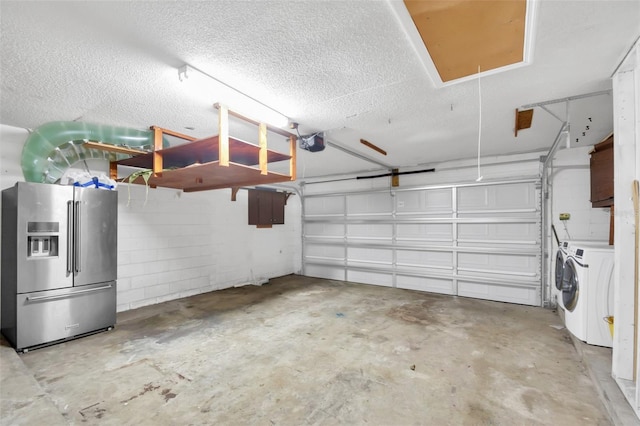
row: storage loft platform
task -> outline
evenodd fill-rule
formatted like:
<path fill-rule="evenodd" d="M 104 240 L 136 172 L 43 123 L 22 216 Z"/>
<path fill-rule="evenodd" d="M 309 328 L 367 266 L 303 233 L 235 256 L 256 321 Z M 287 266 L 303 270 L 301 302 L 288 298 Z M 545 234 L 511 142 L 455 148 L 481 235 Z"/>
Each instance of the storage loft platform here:
<path fill-rule="evenodd" d="M 262 175 L 260 170 L 240 164 L 231 163 L 227 166 L 221 166 L 217 160 L 203 164 L 196 164 L 179 169 L 165 170 L 158 176 L 151 175 L 146 183 L 142 176 L 135 177 L 131 183 L 146 185 L 153 187 L 164 187 L 176 189 L 181 189 L 185 192 L 192 192 L 217 189 L 250 186 L 290 181 L 292 177 L 288 175 L 270 172 L 266 175 Z M 123 182 L 129 183 L 129 178 L 124 178 Z"/>
<path fill-rule="evenodd" d="M 220 134 L 199 140 L 183 134 L 152 126 L 154 133 L 154 152 L 135 154 L 130 158 L 111 162 L 111 177 L 124 182 L 130 182 L 130 177 L 118 178 L 117 166 L 126 166 L 138 168 L 151 174 L 146 182 L 140 173 L 132 179 L 131 183 L 148 185 L 152 187 L 164 187 L 183 190 L 187 192 L 269 184 L 295 180 L 296 158 L 296 137 L 290 133 L 277 128 L 272 128 L 263 123 L 259 123 L 228 110 L 222 106 L 217 106 L 219 113 L 219 122 Z M 258 126 L 259 146 L 228 136 L 228 114 L 233 115 Z M 289 138 L 289 154 L 267 149 L 267 130 Z M 166 134 L 190 141 L 183 144 L 162 149 L 162 138 Z M 268 164 L 281 161 L 289 161 L 289 175 L 268 170 Z"/>
<path fill-rule="evenodd" d="M 178 168 L 219 161 L 219 135 L 190 142 L 184 144 L 162 149 L 163 166 L 165 169 Z M 259 164 L 259 146 L 229 137 L 229 161 L 235 163 L 247 166 L 255 166 Z M 117 161 L 117 164 L 140 168 L 153 169 L 153 152 L 148 153 Z M 287 160 L 292 157 L 272 150 L 267 150 L 267 162 L 270 163 Z"/>

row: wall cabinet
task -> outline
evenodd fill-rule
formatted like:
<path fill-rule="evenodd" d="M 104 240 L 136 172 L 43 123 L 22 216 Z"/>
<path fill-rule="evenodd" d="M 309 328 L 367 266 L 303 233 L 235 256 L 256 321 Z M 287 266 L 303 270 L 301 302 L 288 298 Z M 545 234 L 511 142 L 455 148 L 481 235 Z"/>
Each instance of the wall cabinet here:
<path fill-rule="evenodd" d="M 249 190 L 248 203 L 249 214 L 248 215 L 248 221 L 249 225 L 256 225 L 259 227 L 270 227 L 275 224 L 284 224 L 284 216 L 286 200 L 286 194 L 282 192 L 259 190 Z"/>
<path fill-rule="evenodd" d="M 613 135 L 602 142 L 595 145 L 590 154 L 591 188 L 591 199 L 592 207 L 611 207 L 614 203 L 614 182 Z"/>

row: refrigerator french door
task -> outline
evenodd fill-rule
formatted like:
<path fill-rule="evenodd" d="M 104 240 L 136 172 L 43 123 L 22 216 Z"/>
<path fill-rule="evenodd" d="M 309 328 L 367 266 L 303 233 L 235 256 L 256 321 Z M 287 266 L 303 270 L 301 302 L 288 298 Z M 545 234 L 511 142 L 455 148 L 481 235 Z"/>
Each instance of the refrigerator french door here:
<path fill-rule="evenodd" d="M 15 186 L 2 192 L 2 260 L 1 329 L 6 338 L 18 350 L 75 337 L 112 326 L 116 320 L 117 230 L 117 192 L 90 188 L 19 182 Z"/>

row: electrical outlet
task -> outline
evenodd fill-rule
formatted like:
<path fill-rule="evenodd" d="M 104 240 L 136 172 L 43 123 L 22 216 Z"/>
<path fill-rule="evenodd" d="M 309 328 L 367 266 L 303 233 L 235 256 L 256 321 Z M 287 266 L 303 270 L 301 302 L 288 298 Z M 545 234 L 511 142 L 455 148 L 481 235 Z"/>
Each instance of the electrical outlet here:
<path fill-rule="evenodd" d="M 560 213 L 559 216 L 559 220 L 564 221 L 569 220 L 570 218 L 570 214 L 568 213 Z"/>

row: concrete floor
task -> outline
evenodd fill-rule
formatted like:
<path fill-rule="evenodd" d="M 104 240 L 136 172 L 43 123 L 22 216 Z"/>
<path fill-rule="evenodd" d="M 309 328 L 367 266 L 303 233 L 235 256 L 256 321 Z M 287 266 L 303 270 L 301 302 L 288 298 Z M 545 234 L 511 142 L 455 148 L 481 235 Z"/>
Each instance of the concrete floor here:
<path fill-rule="evenodd" d="M 0 348 L 1 400 L 1 424 L 41 424 L 183 425 L 192 424 L 364 424 L 386 425 L 431 424 L 506 425 L 523 424 L 613 424 L 581 358 L 555 312 L 539 308 L 286 275 L 260 287 L 249 286 L 210 293 L 121 313 L 115 330 L 17 355 L 4 341 Z"/>

